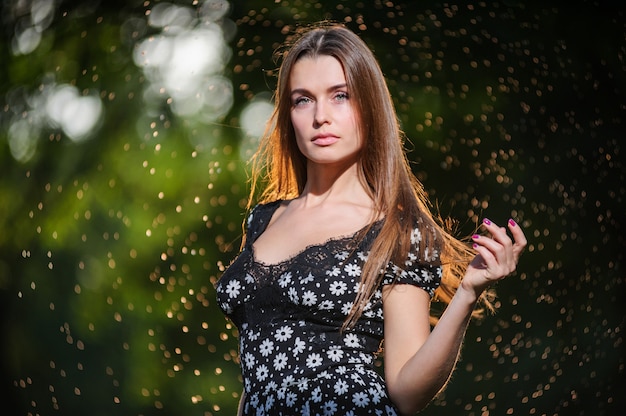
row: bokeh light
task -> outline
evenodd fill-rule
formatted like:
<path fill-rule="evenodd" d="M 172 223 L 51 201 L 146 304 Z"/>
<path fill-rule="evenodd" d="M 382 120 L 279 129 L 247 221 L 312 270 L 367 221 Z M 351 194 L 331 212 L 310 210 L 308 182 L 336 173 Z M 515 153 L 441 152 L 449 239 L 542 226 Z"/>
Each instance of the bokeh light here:
<path fill-rule="evenodd" d="M 134 62 L 143 69 L 150 82 L 144 96 L 147 106 L 164 100 L 171 105 L 173 112 L 180 116 L 189 117 L 196 115 L 203 121 L 215 121 L 227 113 L 232 105 L 232 87 L 229 79 L 220 75 L 230 58 L 230 49 L 226 46 L 225 33 L 217 20 L 221 19 L 228 10 L 228 2 L 209 2 L 199 9 L 206 12 L 197 17 L 195 8 L 165 3 L 159 3 L 149 10 L 147 26 L 161 30 L 160 34 L 151 34 L 138 43 L 134 51 Z"/>
<path fill-rule="evenodd" d="M 626 22 L 623 7 L 602 1 L 528 3 L 519 1 L 449 3 L 374 1 L 130 1 L 10 0 L 2 3 L 0 89 L 0 294 L 3 339 L 1 357 L 5 405 L 21 414 L 233 415 L 241 392 L 235 327 L 223 317 L 216 304 L 213 285 L 238 249 L 247 190 L 247 162 L 270 114 L 277 66 L 271 54 L 297 25 L 325 19 L 343 22 L 371 45 L 385 73 L 407 141 L 408 154 L 416 175 L 423 181 L 437 212 L 457 218 L 459 236 L 470 235 L 484 216 L 502 223 L 512 215 L 526 230 L 530 243 L 516 274 L 497 285 L 499 312 L 470 325 L 461 360 L 447 389 L 422 413 L 426 415 L 622 415 L 626 411 L 624 345 L 626 290 L 624 280 L 626 174 L 622 143 L 626 105 Z"/>

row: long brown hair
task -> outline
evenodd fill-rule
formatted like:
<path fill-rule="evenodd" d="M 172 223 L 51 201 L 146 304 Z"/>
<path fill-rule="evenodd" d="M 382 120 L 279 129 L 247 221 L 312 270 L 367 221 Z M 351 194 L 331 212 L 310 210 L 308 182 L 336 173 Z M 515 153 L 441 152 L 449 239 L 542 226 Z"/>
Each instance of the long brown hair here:
<path fill-rule="evenodd" d="M 359 175 L 374 202 L 375 212 L 384 216 L 383 226 L 374 241 L 362 272 L 362 278 L 353 307 L 344 324 L 344 329 L 352 327 L 360 317 L 367 303 L 376 291 L 383 277 L 382 272 L 390 261 L 397 265 L 403 265 L 411 247 L 411 232 L 417 223 L 422 237 L 417 253 L 422 262 L 442 264 L 443 270 L 442 282 L 434 298 L 447 304 L 455 292 L 470 260 L 474 254 L 467 245 L 453 236 L 443 222 L 435 219 L 431 212 L 426 193 L 410 168 L 404 148 L 404 140 L 390 94 L 380 67 L 371 50 L 356 34 L 339 24 L 323 22 L 296 30 L 283 49 L 277 51 L 277 57 L 282 58 L 275 95 L 275 107 L 258 150 L 252 158 L 251 187 L 248 209 L 256 202 L 261 203 L 294 198 L 301 193 L 307 180 L 306 159 L 298 149 L 290 116 L 291 107 L 289 77 L 294 64 L 303 57 L 332 56 L 340 62 L 343 68 L 352 105 L 359 116 L 361 136 L 364 140 L 359 167 Z M 489 301 L 483 296 L 481 303 L 491 309 Z M 262 183 L 262 192 L 256 197 L 258 182 Z M 436 323 L 436 315 L 431 307 L 432 322 Z M 440 255 L 433 256 L 433 249 Z M 483 309 L 477 307 L 476 314 Z"/>

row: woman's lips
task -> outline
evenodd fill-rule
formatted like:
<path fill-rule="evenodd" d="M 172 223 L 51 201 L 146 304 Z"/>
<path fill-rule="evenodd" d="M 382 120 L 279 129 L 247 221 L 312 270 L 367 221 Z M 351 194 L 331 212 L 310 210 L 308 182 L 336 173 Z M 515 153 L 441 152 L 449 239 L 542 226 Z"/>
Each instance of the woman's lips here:
<path fill-rule="evenodd" d="M 339 140 L 340 139 L 336 136 L 331 134 L 321 134 L 315 136 L 312 141 L 315 144 L 319 146 L 328 146 L 333 144 Z"/>

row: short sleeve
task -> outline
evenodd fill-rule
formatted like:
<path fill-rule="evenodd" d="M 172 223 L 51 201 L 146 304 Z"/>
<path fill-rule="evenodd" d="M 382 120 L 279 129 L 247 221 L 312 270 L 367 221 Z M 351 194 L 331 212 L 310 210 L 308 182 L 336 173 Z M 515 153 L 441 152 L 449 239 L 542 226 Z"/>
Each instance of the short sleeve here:
<path fill-rule="evenodd" d="M 265 204 L 259 204 L 253 207 L 246 220 L 246 244 L 244 245 L 244 249 L 249 249 L 250 247 L 258 237 L 265 229 L 271 219 L 274 212 L 282 201 L 281 200 Z"/>
<path fill-rule="evenodd" d="M 383 277 L 382 285 L 397 284 L 410 284 L 422 288 L 432 297 L 436 289 L 440 286 L 442 277 L 442 268 L 440 264 L 438 250 L 434 247 L 426 247 L 425 251 L 421 256 L 418 248 L 422 237 L 419 228 L 415 227 L 412 232 L 411 239 L 411 249 L 403 265 L 399 265 L 392 263 L 389 264 Z"/>

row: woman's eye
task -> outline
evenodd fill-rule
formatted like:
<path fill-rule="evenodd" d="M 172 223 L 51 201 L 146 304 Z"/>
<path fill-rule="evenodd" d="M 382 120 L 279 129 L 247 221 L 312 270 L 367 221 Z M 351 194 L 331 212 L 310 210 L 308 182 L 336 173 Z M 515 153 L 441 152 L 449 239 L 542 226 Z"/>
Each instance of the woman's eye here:
<path fill-rule="evenodd" d="M 294 99 L 293 104 L 296 106 L 302 105 L 307 103 L 311 101 L 308 97 L 302 96 Z"/>
<path fill-rule="evenodd" d="M 334 97 L 336 101 L 345 101 L 349 99 L 349 97 L 348 93 L 344 92 L 339 92 Z"/>

